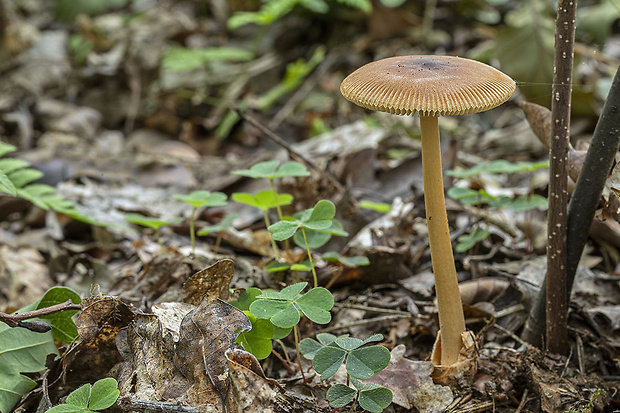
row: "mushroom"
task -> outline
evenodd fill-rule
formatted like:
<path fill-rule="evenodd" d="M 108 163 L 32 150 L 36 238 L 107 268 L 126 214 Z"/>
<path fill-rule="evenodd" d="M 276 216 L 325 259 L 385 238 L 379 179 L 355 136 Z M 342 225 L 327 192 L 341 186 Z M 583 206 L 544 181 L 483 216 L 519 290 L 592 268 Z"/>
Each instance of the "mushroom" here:
<path fill-rule="evenodd" d="M 340 88 L 342 95 L 350 101 L 365 108 L 401 115 L 410 115 L 416 112 L 420 115 L 424 193 L 430 248 L 438 306 L 440 330 L 433 351 L 432 361 L 436 368 L 448 367 L 456 364 L 464 344 L 471 341 L 471 337 L 466 337 L 464 318 L 449 231 L 444 195 L 438 122 L 438 116 L 469 114 L 485 111 L 504 103 L 514 92 L 517 86 L 511 78 L 491 66 L 465 58 L 444 56 L 421 55 L 392 57 L 370 63 L 358 69 L 344 79 Z"/>

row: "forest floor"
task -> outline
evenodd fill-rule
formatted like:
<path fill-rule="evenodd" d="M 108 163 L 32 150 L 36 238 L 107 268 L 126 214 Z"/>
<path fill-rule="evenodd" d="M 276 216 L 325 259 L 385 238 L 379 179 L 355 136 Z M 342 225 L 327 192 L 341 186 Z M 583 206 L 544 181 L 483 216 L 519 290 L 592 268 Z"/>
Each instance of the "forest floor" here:
<path fill-rule="evenodd" d="M 394 400 L 385 412 L 559 412 L 620 411 L 620 226 L 607 206 L 616 202 L 612 191 L 606 190 L 573 287 L 569 316 L 570 354 L 554 355 L 529 345 L 519 337 L 546 270 L 546 197 L 548 182 L 547 151 L 516 103 L 525 100 L 550 102 L 549 41 L 533 46 L 528 36 L 535 29 L 517 20 L 531 12 L 509 2 L 436 2 L 435 8 L 411 0 L 393 9 L 376 0 L 370 13 L 332 1 L 324 14 L 299 6 L 263 27 L 250 23 L 231 30 L 229 17 L 261 5 L 250 1 L 119 1 L 68 8 L 66 1 L 2 1 L 3 45 L 0 67 L 0 139 L 19 148 L 8 156 L 25 160 L 44 175 L 38 182 L 54 186 L 89 222 L 39 208 L 20 197 L 0 196 L 0 311 L 11 312 L 37 301 L 53 286 L 69 287 L 85 299 L 76 323 L 81 341 L 57 344 L 61 358 L 49 362 L 45 373 L 31 375 L 38 386 L 20 400 L 14 412 L 44 411 L 81 385 L 111 376 L 118 379 L 126 410 L 208 411 L 221 402 L 227 411 L 333 411 L 326 399 L 327 386 L 348 380 L 341 371 L 325 383 L 311 368 L 312 362 L 302 357 L 305 378 L 301 376 L 292 335 L 273 342 L 272 355 L 261 360 L 227 353 L 221 346 L 203 347 L 196 331 L 174 347 L 165 336 L 178 336 L 182 317 L 202 302 L 233 301 L 251 287 L 278 290 L 301 281 L 313 282 L 311 272 L 303 270 L 270 271 L 275 255 L 261 209 L 233 201 L 232 194 L 274 190 L 294 196 L 282 212 L 288 216 L 329 199 L 347 236 L 335 236 L 313 252 L 319 284 L 331 290 L 335 301 L 329 325 L 300 322 L 300 336 L 313 337 L 322 332 L 362 338 L 383 334 L 380 344 L 391 351 L 391 364 L 373 379 L 393 391 Z M 448 211 L 467 326 L 476 336 L 477 374 L 450 387 L 432 384 L 429 361 L 438 326 L 425 214 L 418 118 L 365 111 L 342 98 L 339 83 L 356 68 L 378 58 L 410 54 L 448 54 L 488 61 L 518 80 L 518 93 L 505 105 L 482 114 L 440 118 L 444 169 Z M 620 36 L 613 34 L 614 20 L 606 17 L 598 23 L 610 29 L 578 44 L 572 141 L 577 150 L 587 146 L 603 102 L 600 91 L 618 68 Z M 226 364 L 236 374 L 232 382 L 205 395 L 201 377 L 191 377 L 194 394 L 190 404 L 163 367 L 183 364 L 217 370 Z M 306 165 L 310 176 L 255 179 L 233 173 L 261 162 L 291 160 Z M 173 197 L 201 190 L 227 194 L 228 203 L 197 209 Z M 291 241 L 277 245 L 286 268 L 307 260 L 306 251 Z M 207 326 L 213 334 L 233 334 L 238 321 L 228 314 Z M 157 230 L 127 223 L 130 212 L 166 222 Z M 191 248 L 190 218 L 194 215 L 196 231 L 228 221 L 229 228 L 214 228 Z M 539 35 L 548 39 L 551 14 L 540 10 Z M 507 173 L 497 169 L 499 159 L 520 166 Z M 162 323 L 135 322 L 153 311 Z M 272 224 L 279 218 L 272 208 L 266 215 Z M 145 408 L 142 401 L 166 402 Z M 201 408 L 184 410 L 177 402 Z M 516 46 L 513 40 L 525 37 L 524 45 Z"/>

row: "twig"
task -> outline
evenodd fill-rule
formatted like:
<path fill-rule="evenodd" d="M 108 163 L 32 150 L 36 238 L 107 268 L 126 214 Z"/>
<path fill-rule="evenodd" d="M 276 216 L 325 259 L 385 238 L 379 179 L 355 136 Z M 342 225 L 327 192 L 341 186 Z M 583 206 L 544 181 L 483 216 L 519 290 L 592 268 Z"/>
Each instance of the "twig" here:
<path fill-rule="evenodd" d="M 73 304 L 72 300 L 67 300 L 66 302 L 28 312 L 16 314 L 7 314 L 3 312 L 0 312 L 0 322 L 4 322 L 11 327 L 20 327 L 27 328 L 32 331 L 39 332 L 44 328 L 37 322 L 23 322 L 27 320 L 57 313 L 69 310 L 81 310 L 81 305 L 77 304 Z M 50 331 L 48 327 L 46 331 Z M 50 326 L 44 323 L 47 327 Z"/>
<path fill-rule="evenodd" d="M 520 402 L 519 405 L 515 411 L 515 413 L 520 413 L 523 409 L 528 400 L 527 399 L 527 398 L 529 391 L 527 388 L 525 388 Z"/>
<path fill-rule="evenodd" d="M 202 408 L 191 406 L 181 405 L 180 402 L 165 402 L 142 400 L 127 396 L 122 398 L 118 401 L 118 405 L 121 409 L 126 411 L 157 412 L 188 413 L 200 413 Z"/>
<path fill-rule="evenodd" d="M 547 318 L 546 329 L 546 342 L 548 351 L 565 355 L 568 349 L 567 316 L 568 305 L 566 300 L 567 292 L 566 270 L 567 258 L 566 242 L 567 234 L 568 174 L 568 160 L 573 61 L 577 0 L 559 0 L 557 9 L 553 87 L 552 94 L 552 116 L 549 179 L 548 243 L 547 250 L 547 279 L 546 292 L 547 296 L 546 311 Z"/>
<path fill-rule="evenodd" d="M 361 310 L 369 312 L 389 314 L 394 314 L 401 315 L 405 317 L 411 316 L 411 313 L 397 310 L 382 308 L 368 306 L 351 304 L 346 304 L 336 305 L 336 307 L 341 308 L 354 309 Z"/>
<path fill-rule="evenodd" d="M 293 147 L 261 123 L 238 108 L 234 108 L 238 115 L 243 119 L 258 129 L 274 142 L 282 147 L 289 152 L 290 156 L 304 163 L 316 172 L 328 179 L 333 186 L 339 191 L 345 190 L 338 180 L 330 173 L 324 170 L 317 165 L 312 160 L 307 158 L 303 155 L 295 150 Z"/>

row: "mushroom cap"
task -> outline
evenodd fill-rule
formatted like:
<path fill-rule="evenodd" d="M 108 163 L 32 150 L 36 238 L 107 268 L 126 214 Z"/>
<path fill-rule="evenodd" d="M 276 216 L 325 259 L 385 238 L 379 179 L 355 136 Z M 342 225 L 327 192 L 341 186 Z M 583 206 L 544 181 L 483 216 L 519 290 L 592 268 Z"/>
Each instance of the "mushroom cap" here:
<path fill-rule="evenodd" d="M 388 58 L 366 64 L 349 75 L 342 83 L 340 89 L 345 98 L 358 105 L 369 109 L 407 116 L 417 111 L 420 115 L 427 116 L 456 115 L 476 113 L 488 110 L 500 105 L 510 98 L 516 89 L 516 84 L 509 76 L 486 64 L 469 59 L 449 56 L 415 55 Z"/>

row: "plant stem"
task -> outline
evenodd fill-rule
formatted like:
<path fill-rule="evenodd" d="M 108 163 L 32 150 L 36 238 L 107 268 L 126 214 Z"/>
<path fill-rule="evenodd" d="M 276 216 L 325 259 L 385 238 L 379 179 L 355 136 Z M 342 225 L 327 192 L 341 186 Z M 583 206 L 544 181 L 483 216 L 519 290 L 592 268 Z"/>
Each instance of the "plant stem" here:
<path fill-rule="evenodd" d="M 307 240 L 304 228 L 302 227 L 301 229 L 309 260 L 312 272 L 314 284 L 314 288 L 318 287 L 318 281 L 310 249 Z"/>
<path fill-rule="evenodd" d="M 433 360 L 433 365 L 453 365 L 457 360 L 462 344 L 462 335 L 465 331 L 465 323 L 455 267 L 445 204 L 438 119 L 434 116 L 420 116 L 424 193 L 425 204 L 432 264 L 435 280 L 435 286 L 438 303 L 439 320 L 441 335 L 441 360 Z"/>
<path fill-rule="evenodd" d="M 158 243 L 163 254 L 163 255 L 167 255 L 162 242 L 161 239 L 160 234 L 158 229 L 154 229 L 156 237 L 157 243 Z"/>
<path fill-rule="evenodd" d="M 221 231 L 218 231 L 217 238 L 216 236 L 216 241 L 214 247 L 214 252 L 217 253 L 219 252 L 219 248 L 221 243 L 222 235 L 221 236 Z"/>
<path fill-rule="evenodd" d="M 270 232 L 269 234 L 271 243 L 274 254 L 276 260 L 280 260 L 279 259 L 278 249 L 272 234 Z M 264 216 L 264 221 L 267 229 L 270 225 L 271 225 L 268 216 L 267 210 L 263 210 Z"/>
<path fill-rule="evenodd" d="M 568 191 L 567 187 L 568 171 L 568 154 L 570 130 L 570 117 L 575 26 L 577 0 L 559 0 L 557 10 L 553 88 L 551 137 L 548 200 L 549 198 L 548 224 L 546 306 L 546 348 L 551 352 L 565 354 L 568 350 L 567 315 L 567 286 L 566 275 L 567 253 L 566 248 Z"/>
<path fill-rule="evenodd" d="M 269 179 L 273 193 L 274 193 L 274 199 L 277 213 L 279 220 L 283 220 L 283 215 L 281 209 L 281 207 L 278 201 L 278 194 L 276 189 L 275 184 L 273 179 Z M 290 248 L 289 240 L 287 239 L 285 240 L 284 241 L 284 247 L 287 252 Z"/>
<path fill-rule="evenodd" d="M 356 407 L 359 395 L 359 390 L 358 390 L 352 406 L 349 412 L 349 413 L 353 413 L 355 408 Z"/>
<path fill-rule="evenodd" d="M 194 222 L 195 216 L 197 209 L 198 208 L 194 207 L 190 218 L 190 235 L 192 250 L 192 255 L 195 255 L 195 239 L 194 226 Z"/>
<path fill-rule="evenodd" d="M 301 363 L 301 355 L 299 349 L 299 343 L 297 326 L 296 324 L 293 328 L 295 345 L 298 363 L 299 368 L 304 384 L 306 384 L 306 380 L 305 377 Z"/>

